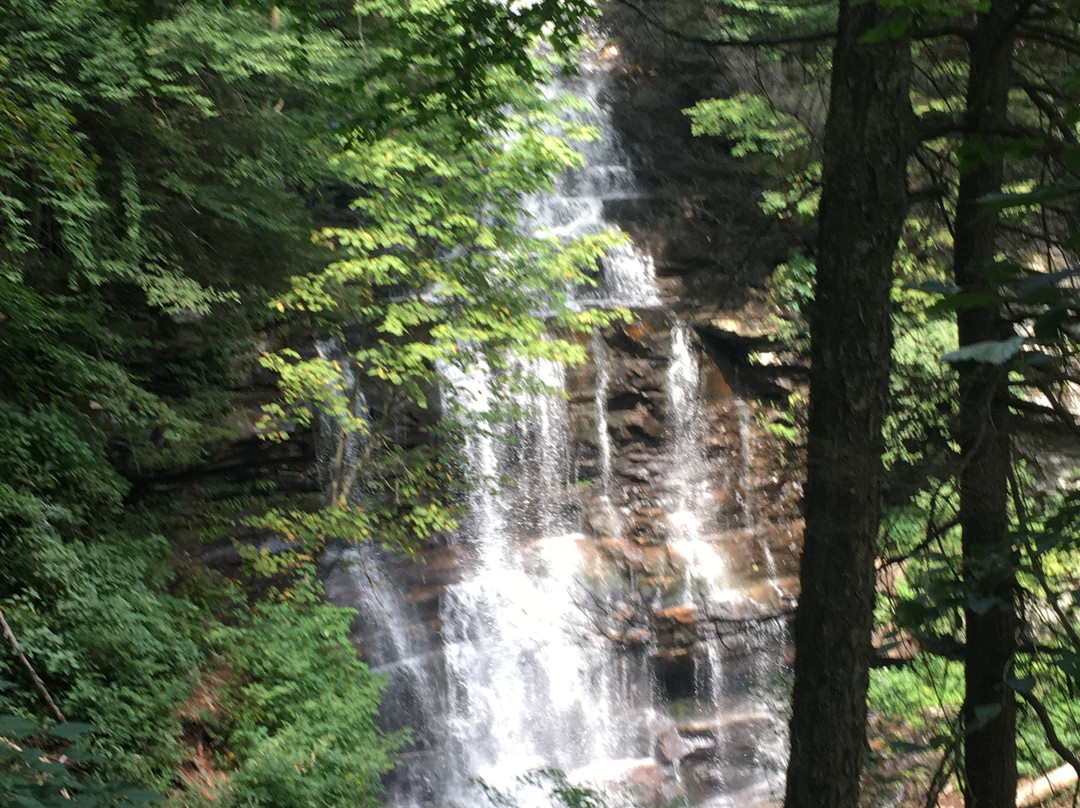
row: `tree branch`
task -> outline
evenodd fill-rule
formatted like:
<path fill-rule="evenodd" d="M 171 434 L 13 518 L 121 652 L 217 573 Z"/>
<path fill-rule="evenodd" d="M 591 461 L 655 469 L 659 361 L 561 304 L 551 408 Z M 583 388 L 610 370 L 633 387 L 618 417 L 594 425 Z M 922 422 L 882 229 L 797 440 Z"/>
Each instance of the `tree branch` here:
<path fill-rule="evenodd" d="M 66 722 L 66 718 L 49 693 L 46 687 L 21 649 L 15 635 L 6 620 L 1 609 L 0 612 L 0 627 L 2 627 L 2 633 L 14 650 L 21 664 L 27 672 L 35 687 L 41 695 L 53 714 L 61 723 Z"/>
<path fill-rule="evenodd" d="M 1048 743 L 1057 754 L 1076 771 L 1078 777 L 1080 777 L 1080 761 L 1073 753 L 1061 740 L 1057 733 L 1047 709 L 1038 698 L 1031 693 L 1022 691 L 1016 691 L 1020 696 L 1035 712 L 1044 731 Z"/>
<path fill-rule="evenodd" d="M 631 0 L 613 0 L 618 4 L 630 9 L 652 27 L 681 41 L 706 47 L 716 47 L 749 48 L 790 45 L 804 43 L 824 42 L 835 38 L 836 32 L 832 30 L 821 31 L 805 34 L 773 37 L 761 36 L 742 38 L 710 38 L 688 34 L 668 25 Z"/>
<path fill-rule="evenodd" d="M 942 525 L 928 525 L 928 529 L 923 539 L 909 551 L 890 556 L 881 560 L 880 569 L 902 563 L 928 547 L 934 541 L 940 538 L 947 532 L 959 525 L 959 518 L 954 518 Z"/>
<path fill-rule="evenodd" d="M 962 134 L 964 126 L 961 118 L 957 115 L 945 112 L 931 112 L 917 116 L 913 134 L 913 139 L 916 144 L 932 140 L 949 135 Z"/>
<path fill-rule="evenodd" d="M 1075 55 L 1080 55 L 1080 41 L 1064 35 L 1058 30 L 1030 24 L 1021 24 L 1018 28 L 1019 35 L 1025 39 L 1033 39 Z"/>

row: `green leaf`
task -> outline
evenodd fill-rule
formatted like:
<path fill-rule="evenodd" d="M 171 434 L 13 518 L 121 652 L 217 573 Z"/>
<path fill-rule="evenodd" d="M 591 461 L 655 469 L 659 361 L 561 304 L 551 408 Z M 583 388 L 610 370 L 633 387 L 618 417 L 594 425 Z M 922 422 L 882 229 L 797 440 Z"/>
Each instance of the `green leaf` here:
<path fill-rule="evenodd" d="M 18 716 L 12 715 L 0 715 L 0 737 L 4 737 L 14 739 L 19 739 L 42 732 L 42 728 L 37 724 Z"/>
<path fill-rule="evenodd" d="M 861 41 L 865 44 L 871 44 L 901 37 L 907 33 L 913 21 L 911 15 L 901 14 L 892 17 L 885 22 L 872 29 L 862 36 Z"/>
<path fill-rule="evenodd" d="M 973 712 L 978 722 L 983 725 L 987 724 L 1001 714 L 1002 710 L 1001 704 L 995 703 L 991 704 L 985 704 L 976 706 Z"/>
<path fill-rule="evenodd" d="M 1062 326 L 1070 313 L 1068 308 L 1061 306 L 1055 306 L 1037 317 L 1033 325 L 1034 336 L 1039 340 L 1046 342 L 1053 341 L 1061 335 Z"/>
<path fill-rule="evenodd" d="M 1080 654 L 1066 651 L 1060 654 L 1060 656 L 1056 659 L 1054 664 L 1067 675 L 1080 682 Z"/>
<path fill-rule="evenodd" d="M 912 289 L 930 294 L 938 294 L 948 296 L 954 295 L 961 290 L 953 281 L 949 280 L 932 279 L 912 284 L 904 284 L 905 288 Z"/>
<path fill-rule="evenodd" d="M 937 610 L 918 600 L 902 600 L 895 607 L 895 618 L 898 626 L 912 630 L 917 630 L 930 620 L 938 616 Z"/>
<path fill-rule="evenodd" d="M 26 795 L 22 793 L 14 793 L 15 804 L 21 808 L 49 808 L 49 806 L 32 797 Z"/>
<path fill-rule="evenodd" d="M 1036 683 L 1034 677 L 1030 676 L 1026 676 L 1019 679 L 1010 679 L 1007 684 L 1011 689 L 1019 693 L 1026 694 L 1032 694 Z"/>
<path fill-rule="evenodd" d="M 929 747 L 937 749 L 945 749 L 952 741 L 951 736 L 943 734 L 935 734 L 927 743 Z"/>
<path fill-rule="evenodd" d="M 991 305 L 997 305 L 1006 301 L 999 293 L 984 291 L 960 291 L 947 296 L 933 304 L 928 311 L 932 315 L 951 314 L 957 311 Z"/>
<path fill-rule="evenodd" d="M 1002 212 L 1012 208 L 1025 206 L 1042 205 L 1057 201 L 1080 192 L 1079 186 L 1046 185 L 1024 193 L 998 193 L 985 195 L 979 200 L 985 207 L 988 212 Z"/>
<path fill-rule="evenodd" d="M 86 723 L 72 722 L 65 722 L 50 728 L 49 734 L 69 741 L 76 741 L 92 729 L 92 725 Z"/>
<path fill-rule="evenodd" d="M 1074 268 L 1046 273 L 1036 273 L 1021 279 L 1017 286 L 1017 290 L 1021 296 L 1028 296 L 1037 290 L 1049 287 L 1057 287 L 1060 281 L 1072 279 L 1080 275 L 1080 270 Z"/>
<path fill-rule="evenodd" d="M 952 364 L 958 364 L 966 362 L 974 362 L 998 365 L 1004 364 L 1021 352 L 1022 347 L 1026 341 L 1026 337 L 1016 336 L 1002 341 L 981 341 L 945 354 L 942 358 L 945 362 Z"/>

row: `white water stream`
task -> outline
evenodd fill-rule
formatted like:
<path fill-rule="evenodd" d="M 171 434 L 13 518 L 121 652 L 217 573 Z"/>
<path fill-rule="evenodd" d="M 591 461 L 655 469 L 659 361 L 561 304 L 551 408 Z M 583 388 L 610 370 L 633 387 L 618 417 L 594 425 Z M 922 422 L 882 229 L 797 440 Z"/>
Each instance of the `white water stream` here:
<path fill-rule="evenodd" d="M 438 615 L 420 615 L 393 574 L 391 560 L 371 548 L 345 551 L 327 587 L 358 607 L 370 664 L 391 677 L 385 712 L 390 724 L 414 726 L 417 744 L 390 783 L 391 804 L 437 808 L 484 806 L 476 778 L 512 796 L 521 807 L 545 804 L 540 792 L 521 783 L 531 770 L 554 768 L 603 790 L 615 801 L 677 799 L 717 806 L 754 806 L 772 803 L 782 790 L 771 769 L 782 758 L 783 736 L 779 713 L 756 693 L 757 684 L 776 677 L 775 663 L 758 661 L 760 647 L 781 648 L 785 641 L 783 624 L 774 624 L 772 637 L 738 638 L 735 651 L 719 638 L 699 637 L 684 698 L 688 712 L 678 716 L 670 688 L 646 647 L 634 651 L 605 639 L 588 604 L 592 591 L 575 490 L 574 450 L 567 400 L 556 395 L 532 395 L 517 401 L 527 418 L 472 435 L 463 449 L 475 487 L 469 497 L 467 517 L 451 548 L 464 572 L 438 596 Z M 656 605 L 696 607 L 706 613 L 731 602 L 727 564 L 709 540 L 719 522 L 702 445 L 704 431 L 698 365 L 687 326 L 674 324 L 664 390 L 668 413 L 662 450 L 667 471 L 660 483 L 670 553 L 684 574 L 682 601 Z M 600 140 L 585 145 L 586 168 L 562 179 L 554 196 L 527 202 L 533 225 L 567 237 L 602 229 L 604 201 L 637 195 L 632 172 L 601 102 L 607 74 L 587 69 L 572 88 L 590 106 L 585 118 L 603 132 Z M 656 309 L 660 304 L 651 258 L 629 245 L 613 251 L 602 263 L 599 288 L 582 295 L 582 303 Z M 606 422 L 611 368 L 606 344 L 597 336 L 591 345 L 596 366 L 594 404 L 599 498 L 612 524 L 620 525 L 626 503 L 612 466 L 613 446 Z M 499 388 L 499 376 L 487 368 L 475 368 L 443 393 L 464 418 L 481 418 Z M 562 368 L 540 364 L 524 369 L 550 387 L 563 388 Z M 684 759 L 699 764 L 693 783 L 684 777 Z M 517 484 L 498 490 L 489 483 L 504 477 Z"/>

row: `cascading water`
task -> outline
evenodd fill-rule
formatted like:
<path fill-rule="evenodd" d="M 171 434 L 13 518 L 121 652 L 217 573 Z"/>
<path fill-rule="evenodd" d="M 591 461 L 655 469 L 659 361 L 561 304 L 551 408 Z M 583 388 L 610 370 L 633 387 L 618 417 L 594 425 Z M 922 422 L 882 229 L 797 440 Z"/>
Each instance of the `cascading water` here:
<path fill-rule="evenodd" d="M 595 64 L 583 63 L 579 77 L 561 79 L 554 88 L 557 93 L 573 93 L 585 106 L 571 115 L 577 122 L 591 126 L 598 135 L 597 139 L 575 144 L 584 157 L 584 166 L 561 177 L 553 193 L 527 200 L 524 206 L 530 223 L 535 230 L 565 237 L 571 237 L 600 232 L 611 227 L 604 217 L 604 202 L 634 198 L 640 195 L 631 166 L 611 123 L 609 109 L 600 102 L 609 81 L 607 73 Z M 601 261 L 599 284 L 595 290 L 582 290 L 580 299 L 583 304 L 597 306 L 649 307 L 659 305 L 653 259 L 630 243 L 614 247 Z"/>
<path fill-rule="evenodd" d="M 738 624 L 719 622 L 713 635 L 699 634 L 692 647 L 693 667 L 692 719 L 676 723 L 687 756 L 697 753 L 694 743 L 707 745 L 711 759 L 696 775 L 709 784 L 708 804 L 717 808 L 738 808 L 775 803 L 783 793 L 778 775 L 786 747 L 786 731 L 776 705 L 780 651 L 787 639 L 783 623 L 754 624 L 750 632 L 744 625 L 725 637 L 719 627 Z M 689 607 L 708 618 L 725 616 L 738 609 L 745 596 L 734 586 L 735 582 L 714 538 L 724 527 L 708 476 L 699 362 L 692 347 L 690 329 L 678 321 L 671 331 L 671 345 L 666 376 L 669 435 L 665 452 L 674 459 L 667 477 L 668 546 L 683 567 L 682 592 L 676 592 L 674 611 Z M 744 456 L 746 404 L 736 400 L 735 407 L 739 425 L 739 454 Z M 738 527 L 746 528 L 747 506 L 740 502 Z M 745 458 L 739 468 L 745 480 L 748 476 Z M 708 741 L 702 740 L 706 726 Z"/>
<path fill-rule="evenodd" d="M 580 642 L 592 633 L 575 599 L 581 566 L 580 533 L 556 504 L 571 482 L 566 402 L 558 396 L 536 395 L 521 403 L 530 418 L 504 429 L 518 434 L 483 433 L 470 438 L 465 452 L 478 479 L 470 504 L 471 516 L 459 540 L 468 545 L 476 560 L 465 580 L 447 589 L 441 613 L 448 695 L 443 721 L 455 744 L 460 746 L 463 769 L 450 785 L 449 800 L 463 804 L 469 800 L 463 774 L 480 777 L 499 788 L 515 790 L 515 778 L 537 768 L 554 766 L 569 772 L 595 760 L 610 757 L 618 745 L 623 717 L 610 708 L 620 702 L 613 692 L 614 659 L 602 644 Z M 479 413 L 486 409 L 496 377 L 478 372 L 458 385 L 465 407 Z M 561 368 L 548 363 L 529 369 L 546 385 L 562 389 Z M 517 477 L 514 488 L 495 491 L 485 482 L 504 476 Z"/>
<path fill-rule="evenodd" d="M 584 436 L 564 397 L 529 393 L 515 402 L 526 415 L 522 421 L 472 432 L 463 452 L 475 483 L 465 521 L 444 552 L 455 572 L 433 586 L 424 573 L 368 548 L 343 552 L 332 567 L 326 588 L 337 600 L 359 606 L 362 646 L 374 668 L 391 676 L 385 714 L 390 724 L 413 726 L 416 744 L 389 784 L 389 801 L 401 806 L 470 806 L 483 804 L 474 777 L 509 793 L 522 806 L 535 804 L 538 796 L 519 782 L 531 770 L 554 767 L 632 803 L 686 799 L 698 804 L 762 806 L 778 797 L 778 780 L 765 771 L 783 754 L 782 726 L 756 685 L 775 678 L 786 637 L 783 622 L 770 623 L 772 633 L 719 637 L 732 611 L 729 569 L 711 539 L 722 527 L 705 452 L 700 371 L 688 327 L 674 325 L 658 399 L 666 399 L 662 425 L 655 431 L 642 413 L 655 403 L 646 394 L 629 429 L 662 432 L 652 449 L 634 436 L 631 448 L 663 472 L 641 472 L 640 484 L 626 485 L 626 471 L 617 468 L 609 409 L 617 373 L 625 373 L 599 334 L 594 338 L 592 388 L 585 405 L 593 434 Z M 534 226 L 567 237 L 602 229 L 604 202 L 640 193 L 602 103 L 607 74 L 594 64 L 564 86 L 586 102 L 585 120 L 601 130 L 601 138 L 584 146 L 586 166 L 561 180 L 555 195 L 526 203 Z M 582 305 L 615 305 L 654 311 L 660 305 L 651 258 L 626 244 L 603 259 L 597 289 L 578 292 Z M 479 421 L 495 399 L 501 377 L 489 368 L 474 368 L 443 391 L 445 409 Z M 628 558 L 649 553 L 661 560 L 649 568 L 611 569 L 594 548 L 598 544 L 624 548 Z M 538 364 L 522 370 L 549 388 L 562 389 L 568 384 L 560 367 Z M 642 513 L 657 532 L 667 534 L 658 546 L 639 547 Z M 664 640 L 654 622 L 695 618 Z M 604 528 L 582 531 L 582 512 L 600 512 Z M 595 473 L 583 474 L 582 439 L 593 447 Z M 656 568 L 676 570 L 681 583 L 657 582 Z M 692 671 L 686 688 L 679 673 L 689 660 Z M 491 484 L 504 477 L 516 484 L 498 489 Z M 646 604 L 633 590 L 649 591 Z"/>
<path fill-rule="evenodd" d="M 698 364 L 691 351 L 689 334 L 686 325 L 678 324 L 672 329 L 670 358 L 667 376 L 667 384 L 670 439 L 670 453 L 679 460 L 669 473 L 667 504 L 668 522 L 671 527 L 667 545 L 683 559 L 687 603 L 707 598 L 726 585 L 726 565 L 714 546 L 706 540 L 715 519 L 714 506 L 703 449 L 703 432 Z"/>

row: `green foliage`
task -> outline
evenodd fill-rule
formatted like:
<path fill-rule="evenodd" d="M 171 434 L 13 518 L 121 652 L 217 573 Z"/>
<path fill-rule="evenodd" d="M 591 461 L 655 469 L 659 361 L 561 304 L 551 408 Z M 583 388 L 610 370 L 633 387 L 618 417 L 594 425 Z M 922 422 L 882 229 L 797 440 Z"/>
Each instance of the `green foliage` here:
<path fill-rule="evenodd" d="M 773 158 L 771 162 L 763 163 L 761 168 L 768 168 L 771 173 L 780 174 L 785 164 L 795 162 L 799 154 L 805 155 L 811 145 L 811 137 L 805 126 L 793 116 L 775 108 L 766 97 L 743 92 L 729 98 L 705 100 L 688 109 L 693 135 L 721 135 L 733 141 L 732 155 L 742 157 L 747 156 Z"/>
<path fill-rule="evenodd" d="M 348 62 L 333 35 L 268 28 L 264 16 L 247 11 L 194 4 L 135 30 L 118 15 L 88 13 L 84 3 L 17 0 L 0 17 L 7 68 L 3 96 L 9 99 L 6 138 L 13 154 L 0 178 L 0 198 L 8 198 L 8 242 L 16 245 L 14 270 L 25 276 L 31 265 L 80 290 L 114 280 L 136 285 L 153 307 L 207 312 L 210 305 L 233 297 L 221 287 L 254 277 L 249 269 L 256 261 L 265 270 L 280 263 L 279 250 L 292 248 L 297 259 L 310 218 L 296 202 L 295 191 L 327 176 L 325 154 L 313 138 L 325 138 L 328 111 L 315 112 L 321 98 L 340 96 L 350 77 Z M 28 124 L 22 118 L 24 107 L 35 113 Z M 35 243 L 33 252 L 18 247 Z"/>
<path fill-rule="evenodd" d="M 427 0 L 406 4 L 385 0 L 362 0 L 354 5 L 370 68 L 368 78 L 373 79 L 370 93 L 356 120 L 365 128 L 375 123 L 377 132 L 384 126 L 422 127 L 441 117 L 441 123 L 469 135 L 483 134 L 485 121 L 499 117 L 503 97 L 502 78 L 517 84 L 533 84 L 545 74 L 531 54 L 541 41 L 553 49 L 556 56 L 565 56 L 575 50 L 583 21 L 597 13 L 597 6 L 589 0 L 540 0 L 528 3 L 491 3 L 486 0 Z"/>
<path fill-rule="evenodd" d="M 774 3 L 767 0 L 707 0 L 700 4 L 674 3 L 657 3 L 655 12 L 652 6 L 648 9 L 669 26 L 691 35 L 714 40 L 778 40 L 788 37 L 829 32 L 836 28 L 837 4 L 818 0 L 795 0 L 783 3 Z M 766 45 L 760 48 L 767 58 L 778 59 L 785 53 L 781 47 L 770 47 Z"/>
<path fill-rule="evenodd" d="M 770 290 L 770 299 L 785 315 L 774 318 L 778 337 L 795 350 L 804 350 L 808 347 L 807 338 L 807 319 L 813 300 L 813 291 L 816 274 L 816 261 L 795 250 L 787 261 L 777 266 L 771 279 Z"/>
<path fill-rule="evenodd" d="M 984 611 L 1002 606 L 997 600 L 975 596 L 970 582 L 961 579 L 959 533 L 955 528 L 956 492 L 946 485 L 931 493 L 929 486 L 907 505 L 890 512 L 884 545 L 887 553 L 910 556 L 902 566 L 903 575 L 896 583 L 893 600 L 879 604 L 878 621 L 916 638 L 922 650 L 905 668 L 876 671 L 872 673 L 871 703 L 884 719 L 942 735 L 939 710 L 953 715 L 963 701 L 962 664 L 948 661 L 963 647 L 963 610 Z M 1019 584 L 1018 598 L 1023 610 L 1027 649 L 1017 656 L 1011 686 L 1020 698 L 1018 763 L 1022 774 L 1028 777 L 1057 766 L 1060 761 L 1048 742 L 1043 724 L 1024 696 L 1036 699 L 1052 718 L 1057 736 L 1071 749 L 1080 744 L 1080 719 L 1074 697 L 1080 666 L 1069 627 L 1076 625 L 1080 582 L 1076 577 L 1080 517 L 1075 493 L 1040 502 L 1040 497 L 1023 496 L 1021 514 L 1013 514 L 1025 528 L 1010 535 L 1009 546 L 975 559 L 971 574 L 982 579 L 1015 573 Z"/>
<path fill-rule="evenodd" d="M 215 728 L 240 762 L 229 782 L 228 805 L 270 808 L 346 808 L 379 805 L 380 777 L 392 766 L 393 754 L 408 739 L 406 733 L 383 734 L 375 724 L 383 682 L 358 660 L 349 640 L 352 611 L 318 603 L 312 591 L 297 602 L 268 602 L 259 605 L 235 627 L 219 628 L 213 640 L 222 650 L 224 663 L 232 673 L 232 681 Z"/>
<path fill-rule="evenodd" d="M 950 432 L 957 394 L 955 377 L 946 371 L 942 358 L 956 343 L 955 325 L 946 320 L 928 321 L 920 328 L 898 326 L 895 330 L 893 353 L 894 371 L 890 380 L 891 405 L 885 424 L 887 467 L 894 469 L 921 465 L 933 452 L 938 463 L 943 463 L 955 449 Z"/>
<path fill-rule="evenodd" d="M 353 226 L 323 228 L 316 237 L 334 256 L 320 271 L 294 277 L 290 288 L 271 303 L 278 311 L 306 319 L 339 347 L 333 355 L 304 356 L 292 349 L 266 355 L 261 362 L 279 377 L 283 403 L 266 407 L 261 429 L 270 440 L 287 439 L 291 425 L 307 427 L 321 417 L 333 425 L 335 436 L 326 506 L 316 514 L 280 509 L 254 521 L 315 554 L 329 539 L 374 540 L 408 553 L 421 540 L 456 526 L 455 500 L 462 484 L 453 422 L 428 413 L 461 374 L 482 365 L 498 370 L 505 379 L 488 419 L 506 417 L 514 391 L 539 385 L 523 367 L 535 361 L 580 362 L 586 356 L 577 337 L 626 313 L 576 309 L 571 303 L 574 287 L 592 283 L 596 262 L 615 239 L 607 233 L 566 244 L 550 234 L 526 235 L 520 216 L 522 196 L 550 189 L 555 176 L 581 159 L 567 141 L 587 137 L 589 132 L 561 123 L 555 108 L 509 70 L 491 68 L 485 98 L 500 101 L 482 136 L 457 126 L 452 116 L 392 129 L 381 137 L 361 130 L 347 136 L 334 164 L 341 176 L 364 191 L 351 203 L 359 222 Z M 402 441 L 411 432 L 421 440 Z"/>
<path fill-rule="evenodd" d="M 171 713 L 187 694 L 187 672 L 203 660 L 198 641 L 199 624 L 189 604 L 162 593 L 168 547 L 162 538 L 134 530 L 82 540 L 61 540 L 55 533 L 44 532 L 0 549 L 0 569 L 5 570 L 5 585 L 0 592 L 0 604 L 27 654 L 58 695 L 65 712 L 96 725 L 89 746 L 109 759 L 107 770 L 132 782 L 160 785 L 169 779 L 168 765 L 176 759 L 179 723 Z M 25 676 L 14 657 L 0 654 L 0 676 L 16 682 Z M 13 695 L 13 703 L 30 712 L 37 708 L 37 694 L 28 688 Z"/>
<path fill-rule="evenodd" d="M 235 602 L 236 590 L 211 576 L 191 576 L 172 594 L 171 548 L 139 502 L 152 475 L 197 461 L 227 432 L 216 424 L 227 403 L 226 385 L 249 329 L 239 302 L 265 303 L 265 289 L 283 289 L 286 274 L 311 270 L 322 252 L 309 236 L 324 207 L 321 196 L 338 174 L 330 156 L 340 145 L 338 116 L 368 97 L 361 77 L 372 61 L 346 36 L 284 13 L 279 25 L 269 25 L 269 10 L 210 3 L 154 3 L 18 0 L 0 6 L 0 306 L 0 423 L 7 437 L 0 447 L 0 603 L 27 653 L 66 713 L 95 724 L 86 744 L 100 755 L 103 772 L 146 785 L 171 786 L 181 753 L 179 708 L 188 696 L 192 673 L 208 662 L 205 633 L 213 633 L 218 610 Z M 326 774 L 324 787 L 362 791 L 360 779 L 384 768 L 392 745 L 374 743 L 368 768 Z M 311 755 L 326 738 L 298 735 L 294 726 L 288 754 Z M 361 749 L 372 739 L 370 721 L 335 730 Z M 35 693 L 26 687 L 13 694 L 13 707 L 26 716 L 41 711 Z M 59 767 L 34 797 L 53 805 L 56 788 L 68 786 Z M 354 675 L 342 642 L 324 663 L 344 676 Z M 20 682 L 24 673 L 7 650 L 0 652 L 0 675 Z M 353 705 L 376 701 L 375 686 L 346 696 Z M 24 777 L 27 760 L 2 769 Z M 270 768 L 275 765 L 267 744 L 260 753 Z"/>
<path fill-rule="evenodd" d="M 900 723 L 918 732 L 937 726 L 943 715 L 955 717 L 963 700 L 963 668 L 960 663 L 929 654 L 919 654 L 909 666 L 872 669 L 868 694 L 868 708 L 879 718 Z"/>
<path fill-rule="evenodd" d="M 796 447 L 801 445 L 805 426 L 807 401 L 805 395 L 800 391 L 795 391 L 788 394 L 785 407 L 768 413 L 763 411 L 758 414 L 758 421 L 767 433 L 780 439 L 790 446 Z"/>
<path fill-rule="evenodd" d="M 104 780 L 89 773 L 100 760 L 79 745 L 91 726 L 77 723 L 61 723 L 45 729 L 13 713 L 6 713 L 7 699 L 1 692 L 11 687 L 11 683 L 0 681 L 0 797 L 6 804 L 20 808 L 62 808 L 73 804 L 106 808 L 136 808 L 161 801 L 160 795 L 154 792 Z"/>
<path fill-rule="evenodd" d="M 313 566 L 313 555 L 330 537 L 373 538 L 400 547 L 454 526 L 458 475 L 453 432 L 434 430 L 435 388 L 448 372 L 484 361 L 507 376 L 508 390 L 538 385 L 512 369 L 529 360 L 576 361 L 585 356 L 577 336 L 617 315 L 575 309 L 570 298 L 612 239 L 605 235 L 572 244 L 521 234 L 517 213 L 522 196 L 542 190 L 577 157 L 566 143 L 586 133 L 563 123 L 533 85 L 551 66 L 535 56 L 547 41 L 558 56 L 568 53 L 593 5 L 583 0 L 504 4 L 478 0 L 299 2 L 271 12 L 272 3 L 17 1 L 0 6 L 0 384 L 1 463 L 7 472 L 0 484 L 0 601 L 26 651 L 67 713 L 95 723 L 88 742 L 102 757 L 102 771 L 148 785 L 174 787 L 191 689 L 222 656 L 231 674 L 225 713 L 196 719 L 215 731 L 231 781 L 219 797 L 230 805 L 372 805 L 402 737 L 381 735 L 373 723 L 382 687 L 348 646 L 349 613 L 316 604 L 313 593 L 291 580 L 293 603 L 246 604 L 239 586 L 206 569 L 174 574 L 160 516 L 142 512 L 159 475 L 185 471 L 228 433 L 221 420 L 238 356 L 248 353 L 252 326 L 336 337 L 345 353 L 324 359 L 286 350 L 263 358 L 281 380 L 282 399 L 263 425 L 272 439 L 326 418 L 338 427 L 340 452 L 361 447 L 359 463 L 339 453 L 325 511 L 264 507 L 251 521 L 301 545 L 297 556 L 251 552 L 254 570 L 269 578 Z M 27 688 L 13 702 L 27 716 L 41 708 Z M 3 652 L 0 674 L 19 681 L 17 663 Z M 199 800 L 181 791 L 177 804 Z"/>
<path fill-rule="evenodd" d="M 1032 657 L 1024 660 L 1008 685 L 1015 691 L 1037 700 L 1052 718 L 1055 733 L 1067 749 L 1074 750 L 1080 747 L 1080 713 L 1076 701 L 1076 679 L 1065 674 L 1053 658 Z M 1027 699 L 1021 698 L 1018 716 L 1018 767 L 1024 776 L 1036 776 L 1061 765 L 1060 755 L 1047 743 L 1045 729 Z"/>
<path fill-rule="evenodd" d="M 803 120 L 779 108 L 768 96 L 742 92 L 728 98 L 703 100 L 684 111 L 690 117 L 693 134 L 721 136 L 732 142 L 732 154 L 739 157 L 748 157 L 756 170 L 763 174 L 784 181 L 777 187 L 764 191 L 760 205 L 765 213 L 804 222 L 816 213 L 820 189 L 820 163 L 815 154 L 812 134 Z"/>
<path fill-rule="evenodd" d="M 1040 41 L 1019 40 L 1010 57 L 1009 135 L 995 131 L 978 138 L 965 128 L 975 110 L 964 109 L 968 70 L 966 46 L 951 35 L 921 36 L 912 45 L 915 68 L 911 98 L 924 139 L 912 145 L 909 173 L 912 207 L 897 255 L 891 408 L 884 431 L 890 511 L 880 554 L 892 557 L 889 601 L 881 604 L 877 618 L 893 634 L 916 642 L 922 651 L 902 670 L 875 671 L 870 695 L 878 711 L 919 733 L 922 746 L 959 748 L 952 720 L 961 701 L 960 665 L 944 660 L 963 656 L 964 615 L 1015 606 L 981 593 L 1016 576 L 1016 599 L 1023 631 L 1011 686 L 1020 702 L 1020 765 L 1026 775 L 1057 764 L 1032 701 L 1042 704 L 1066 748 L 1080 747 L 1075 700 L 1078 665 L 1076 504 L 1071 496 L 1047 498 L 1034 489 L 1021 463 L 1014 463 L 1010 483 L 1012 532 L 1007 541 L 979 553 L 959 545 L 957 482 L 960 452 L 954 437 L 959 401 L 958 375 L 988 364 L 1007 367 L 1016 423 L 1041 404 L 1070 419 L 1064 404 L 1075 361 L 1076 274 L 1069 257 L 1079 242 L 1075 226 L 1080 151 L 1075 147 L 1076 76 L 1067 41 L 1076 29 L 1071 10 L 1054 7 L 1039 17 Z M 789 98 L 821 92 L 812 70 L 787 72 L 787 86 L 756 57 L 746 85 L 757 93 L 701 103 L 691 113 L 696 131 L 728 138 L 735 152 L 779 181 L 766 202 L 769 210 L 812 218 L 814 201 L 806 191 L 817 178 L 800 173 L 821 147 L 820 118 L 797 114 Z M 958 181 L 965 173 L 996 160 L 1004 165 L 1004 192 L 983 197 L 981 217 L 997 217 L 996 260 L 979 269 L 984 277 L 972 288 L 958 289 L 949 278 Z M 867 43 L 950 26 L 991 8 L 986 0 L 888 0 L 888 21 L 863 38 Z M 1001 312 L 1008 325 L 999 338 L 957 348 L 956 314 L 978 307 Z M 795 319 L 810 313 L 808 288 L 792 275 L 790 262 L 773 275 L 774 300 Z M 728 30 L 768 31 L 754 3 L 723 4 L 729 18 L 702 22 L 718 35 Z M 783 66 L 807 61 L 806 50 L 796 45 L 781 52 Z M 975 715 L 984 720 L 1000 705 L 973 705 Z M 781 4 L 776 15 L 795 15 L 804 5 Z M 785 326 L 784 335 L 795 345 L 801 329 Z"/>

